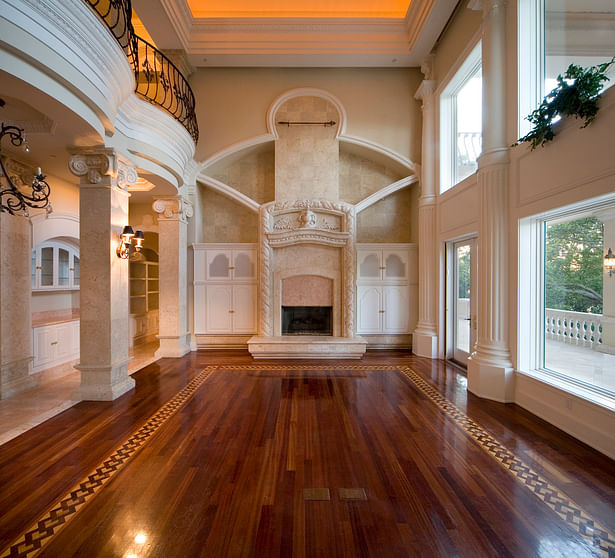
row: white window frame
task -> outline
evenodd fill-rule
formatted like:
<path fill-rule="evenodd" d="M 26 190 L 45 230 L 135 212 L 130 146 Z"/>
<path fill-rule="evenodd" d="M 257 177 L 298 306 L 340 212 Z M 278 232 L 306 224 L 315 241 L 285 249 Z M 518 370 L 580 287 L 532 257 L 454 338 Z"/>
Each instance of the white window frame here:
<path fill-rule="evenodd" d="M 549 211 L 519 220 L 518 277 L 518 318 L 517 322 L 518 356 L 518 372 L 529 376 L 587 400 L 615 410 L 615 395 L 608 390 L 579 381 L 572 377 L 544 367 L 544 334 L 545 330 L 544 315 L 544 223 L 555 219 L 569 217 L 580 218 L 608 208 L 615 207 L 615 200 L 612 194 Z"/>
<path fill-rule="evenodd" d="M 445 85 L 440 94 L 440 192 L 443 193 L 460 182 L 457 176 L 457 96 L 460 91 L 475 74 L 482 64 L 482 50 L 480 36 L 471 42 L 460 58 L 457 66 L 453 68 L 454 73 L 451 78 L 445 81 Z"/>

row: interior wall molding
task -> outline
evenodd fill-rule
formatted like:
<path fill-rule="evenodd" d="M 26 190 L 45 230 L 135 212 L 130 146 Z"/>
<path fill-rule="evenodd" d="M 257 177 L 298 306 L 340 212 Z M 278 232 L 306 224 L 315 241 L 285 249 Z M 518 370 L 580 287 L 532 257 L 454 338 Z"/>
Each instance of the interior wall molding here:
<path fill-rule="evenodd" d="M 415 175 L 413 176 L 409 176 L 388 185 L 375 192 L 355 205 L 356 214 L 366 209 L 377 202 L 394 193 L 419 181 L 419 177 Z"/>
<path fill-rule="evenodd" d="M 258 212 L 260 207 L 258 203 L 239 191 L 232 187 L 214 178 L 201 173 L 198 177 L 198 181 L 211 188 L 217 192 L 229 198 L 254 212 Z"/>

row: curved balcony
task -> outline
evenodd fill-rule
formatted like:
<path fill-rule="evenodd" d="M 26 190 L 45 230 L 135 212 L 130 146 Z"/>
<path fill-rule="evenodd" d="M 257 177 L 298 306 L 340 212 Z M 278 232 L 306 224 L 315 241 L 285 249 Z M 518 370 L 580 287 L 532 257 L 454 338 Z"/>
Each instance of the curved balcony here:
<path fill-rule="evenodd" d="M 135 93 L 142 98 L 163 109 L 184 126 L 196 144 L 199 136 L 198 126 L 196 118 L 194 95 L 186 79 L 171 61 L 160 51 L 152 45 L 135 34 L 131 21 L 132 13 L 131 0 L 84 0 L 101 18 L 123 49 L 134 72 L 136 84 Z"/>

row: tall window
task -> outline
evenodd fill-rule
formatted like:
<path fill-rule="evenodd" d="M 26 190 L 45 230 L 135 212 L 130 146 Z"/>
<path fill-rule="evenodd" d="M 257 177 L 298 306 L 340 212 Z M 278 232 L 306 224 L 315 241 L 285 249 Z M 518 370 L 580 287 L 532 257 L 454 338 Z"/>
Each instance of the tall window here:
<path fill-rule="evenodd" d="M 519 138 L 529 132 L 530 125 L 525 118 L 535 109 L 547 93 L 555 87 L 557 76 L 564 73 L 570 64 L 586 67 L 602 63 L 611 59 L 615 53 L 615 2 L 611 0 L 518 0 L 518 11 L 519 115 Z M 615 83 L 615 68 L 611 67 L 608 73 L 610 80 L 603 85 L 606 89 Z"/>
<path fill-rule="evenodd" d="M 481 59 L 481 46 L 479 42 L 441 93 L 440 100 L 440 123 L 441 167 L 440 171 L 441 191 L 445 191 L 477 171 L 477 159 L 482 149 L 482 82 Z"/>
<path fill-rule="evenodd" d="M 520 224 L 520 244 L 522 252 L 528 255 L 519 259 L 520 326 L 525 334 L 520 341 L 520 369 L 547 374 L 556 382 L 564 382 L 569 389 L 584 396 L 591 393 L 613 398 L 615 394 L 615 276 L 609 276 L 604 267 L 604 257 L 609 247 L 615 246 L 615 200 L 612 196 L 600 201 L 588 202 L 582 206 L 561 209 L 542 217 L 524 220 Z"/>

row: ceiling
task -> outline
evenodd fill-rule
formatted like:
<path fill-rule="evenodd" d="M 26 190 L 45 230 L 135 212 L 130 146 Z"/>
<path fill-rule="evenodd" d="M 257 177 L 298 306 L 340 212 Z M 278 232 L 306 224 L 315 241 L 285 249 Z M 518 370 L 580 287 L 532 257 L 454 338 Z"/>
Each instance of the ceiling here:
<path fill-rule="evenodd" d="M 188 5 L 194 18 L 233 17 L 261 17 L 272 18 L 276 17 L 293 18 L 302 17 L 333 18 L 339 17 L 350 18 L 404 18 L 410 5 L 410 0 L 242 0 L 188 0 Z"/>
<path fill-rule="evenodd" d="M 192 67 L 418 67 L 429 54 L 459 1 L 457 0 L 186 0 L 132 0 L 132 6 L 155 43 L 161 50 L 183 50 Z"/>

